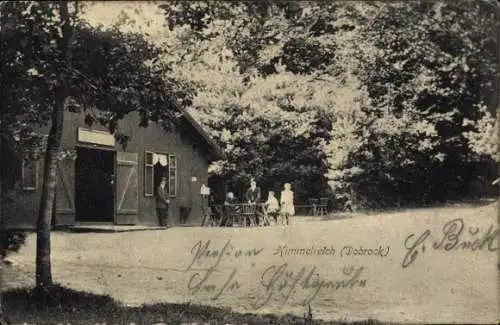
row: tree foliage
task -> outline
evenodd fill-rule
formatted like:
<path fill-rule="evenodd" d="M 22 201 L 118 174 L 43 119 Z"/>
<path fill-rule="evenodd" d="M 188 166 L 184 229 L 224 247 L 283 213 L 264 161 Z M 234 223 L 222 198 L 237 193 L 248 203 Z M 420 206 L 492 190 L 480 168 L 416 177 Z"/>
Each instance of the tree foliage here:
<path fill-rule="evenodd" d="M 345 166 L 358 168 L 358 174 L 349 176 L 355 192 L 372 201 L 385 203 L 456 199 L 470 194 L 469 188 L 472 182 L 489 173 L 487 161 L 470 148 L 472 144 L 469 140 L 486 126 L 480 126 L 488 109 L 494 111 L 496 103 L 492 99 L 498 75 L 497 61 L 498 55 L 495 38 L 497 22 L 493 13 L 479 3 L 464 2 L 438 3 L 415 2 L 407 6 L 398 5 L 384 6 L 366 29 L 359 33 L 359 37 L 369 42 L 374 48 L 361 57 L 359 78 L 366 87 L 370 98 L 370 105 L 363 108 L 372 118 L 360 122 L 358 132 L 368 134 L 362 146 L 356 152 L 351 152 Z"/>
<path fill-rule="evenodd" d="M 153 61 L 162 50 L 148 42 L 141 33 L 122 33 L 116 28 L 107 29 L 91 26 L 81 19 L 82 2 L 17 1 L 1 3 L 1 42 L 2 46 L 1 69 L 1 113 L 0 126 L 2 141 L 2 150 L 20 154 L 25 159 L 35 159 L 44 156 L 44 177 L 37 229 L 37 287 L 51 286 L 50 255 L 50 235 L 56 179 L 56 159 L 65 159 L 67 154 L 61 146 L 64 112 L 69 111 L 85 114 L 88 126 L 97 123 L 107 126 L 125 146 L 129 137 L 118 129 L 118 121 L 131 111 L 139 112 L 142 127 L 154 120 L 168 127 L 175 123 L 180 107 L 190 103 L 189 89 L 184 88 L 182 82 L 177 82 L 168 76 L 169 68 L 165 65 L 155 65 Z M 51 126 L 46 142 L 41 142 L 41 135 L 35 131 L 43 126 Z"/>
<path fill-rule="evenodd" d="M 311 79 L 318 76 L 294 73 L 283 64 L 298 59 L 297 54 L 292 53 L 282 60 L 272 54 L 280 55 L 280 44 L 287 44 L 293 52 L 295 39 L 285 35 L 294 28 L 286 16 L 279 14 L 266 21 L 266 7 L 279 13 L 288 7 L 278 3 L 276 9 L 271 2 L 260 7 L 253 3 L 201 3 L 191 4 L 181 2 L 177 5 L 169 3 L 167 12 L 174 36 L 168 39 L 168 60 L 174 68 L 174 73 L 196 85 L 197 93 L 192 106 L 192 111 L 207 127 L 226 150 L 228 160 L 212 169 L 230 181 L 233 190 L 240 192 L 246 187 L 250 177 L 255 177 L 267 189 L 279 190 L 285 181 L 294 183 L 299 200 L 314 195 L 321 196 L 328 187 L 324 175 L 327 171 L 326 157 L 321 147 L 328 135 L 329 124 L 324 121 L 326 116 L 324 109 L 331 101 L 326 93 L 339 96 L 339 83 L 331 79 L 311 84 Z M 204 16 L 200 13 L 193 15 L 192 10 L 210 12 L 211 16 L 199 24 L 192 21 L 193 17 Z M 296 69 L 314 69 L 306 66 L 301 68 Z"/>
<path fill-rule="evenodd" d="M 178 2 L 163 4 L 169 29 L 167 61 L 175 65 L 174 73 L 196 85 L 197 91 L 192 110 L 226 149 L 230 159 L 212 169 L 240 182 L 254 174 L 271 183 L 288 178 L 272 176 L 279 170 L 307 194 L 307 174 L 316 175 L 325 169 L 331 188 L 339 195 L 348 194 L 362 205 L 374 206 L 426 202 L 438 199 L 453 199 L 468 194 L 470 183 L 482 177 L 491 178 L 487 167 L 495 150 L 494 119 L 490 114 L 496 107 L 495 95 L 498 56 L 496 38 L 497 8 L 492 2 L 413 2 L 409 4 L 370 2 L 259 2 L 249 1 L 225 2 Z M 274 138 L 283 135 L 278 143 Z M 319 194 L 313 190 L 309 196 Z"/>
<path fill-rule="evenodd" d="M 169 67 L 150 64 L 163 51 L 149 42 L 139 33 L 122 33 L 116 28 L 93 27 L 76 16 L 74 22 L 76 29 L 72 45 L 72 64 L 70 68 L 61 63 L 59 46 L 60 38 L 60 29 L 56 22 L 58 14 L 54 4 L 47 2 L 4 2 L 2 4 L 2 48 L 0 81 L 2 85 L 0 131 L 5 149 L 12 153 L 21 153 L 21 156 L 29 160 L 39 158 L 42 153 L 42 136 L 35 131 L 41 126 L 50 125 L 54 97 L 53 93 L 57 84 L 58 72 L 63 71 L 68 74 L 69 99 L 65 109 L 75 112 L 80 112 L 87 116 L 86 121 L 89 125 L 96 123 L 108 126 L 111 132 L 119 136 L 118 121 L 131 111 L 139 111 L 142 118 L 141 125 L 146 125 L 152 121 L 163 121 L 167 123 L 175 121 L 177 111 L 173 108 L 189 104 L 190 100 L 189 90 L 179 81 L 174 80 L 168 76 Z"/>

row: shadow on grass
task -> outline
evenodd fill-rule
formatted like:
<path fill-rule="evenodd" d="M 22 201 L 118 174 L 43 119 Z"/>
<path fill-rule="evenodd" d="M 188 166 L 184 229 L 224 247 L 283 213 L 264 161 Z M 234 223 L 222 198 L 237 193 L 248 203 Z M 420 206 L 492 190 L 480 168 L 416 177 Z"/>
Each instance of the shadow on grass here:
<path fill-rule="evenodd" d="M 59 286 L 54 286 L 50 292 L 50 299 L 42 302 L 31 289 L 17 289 L 3 293 L 4 311 L 12 323 L 24 323 L 41 325 L 66 324 L 76 325 L 103 324 L 129 325 L 133 322 L 135 325 L 185 324 L 309 324 L 323 325 L 330 324 L 383 324 L 372 320 L 353 322 L 328 322 L 310 319 L 312 315 L 301 317 L 290 315 L 279 316 L 271 315 L 242 314 L 234 313 L 229 309 L 187 304 L 171 304 L 165 303 L 135 307 L 123 306 L 108 296 L 92 294 L 73 290 Z"/>

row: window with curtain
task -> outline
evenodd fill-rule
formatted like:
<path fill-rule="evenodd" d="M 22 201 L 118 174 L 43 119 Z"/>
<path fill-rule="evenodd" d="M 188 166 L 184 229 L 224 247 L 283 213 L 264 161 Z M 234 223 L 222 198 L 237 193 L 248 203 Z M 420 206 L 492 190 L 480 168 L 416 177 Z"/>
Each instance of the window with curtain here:
<path fill-rule="evenodd" d="M 155 195 L 155 191 L 163 177 L 167 178 L 167 192 L 169 196 L 177 196 L 177 165 L 176 156 L 172 154 L 165 154 L 146 151 L 145 156 L 145 168 L 144 172 L 145 182 L 145 196 L 151 196 Z"/>

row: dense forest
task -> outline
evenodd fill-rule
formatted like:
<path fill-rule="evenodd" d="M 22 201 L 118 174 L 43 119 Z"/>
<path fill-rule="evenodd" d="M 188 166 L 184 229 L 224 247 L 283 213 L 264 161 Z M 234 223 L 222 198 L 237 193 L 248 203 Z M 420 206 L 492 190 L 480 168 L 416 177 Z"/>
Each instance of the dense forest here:
<path fill-rule="evenodd" d="M 437 201 L 456 200 L 498 193 L 490 184 L 498 175 L 497 161 L 496 112 L 498 105 L 498 5 L 487 1 L 421 2 L 291 2 L 287 1 L 189 2 L 178 1 L 162 5 L 169 31 L 163 45 L 166 50 L 160 61 L 173 67 L 171 74 L 192 84 L 194 95 L 190 109 L 225 149 L 229 158 L 214 165 L 211 172 L 223 178 L 238 194 L 254 176 L 265 189 L 279 190 L 284 182 L 292 182 L 299 202 L 310 197 L 329 196 L 339 201 L 350 199 L 355 206 L 377 208 L 392 206 L 428 204 Z"/>

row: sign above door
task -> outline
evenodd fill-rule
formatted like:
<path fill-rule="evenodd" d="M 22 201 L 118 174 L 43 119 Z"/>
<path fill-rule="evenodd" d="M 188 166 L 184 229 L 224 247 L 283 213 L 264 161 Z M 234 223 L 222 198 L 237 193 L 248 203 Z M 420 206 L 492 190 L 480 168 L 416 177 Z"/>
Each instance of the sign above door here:
<path fill-rule="evenodd" d="M 83 128 L 78 128 L 77 139 L 78 142 L 88 143 L 92 144 L 96 144 L 106 146 L 114 147 L 116 142 L 114 135 L 108 132 L 102 131 L 91 130 Z"/>

